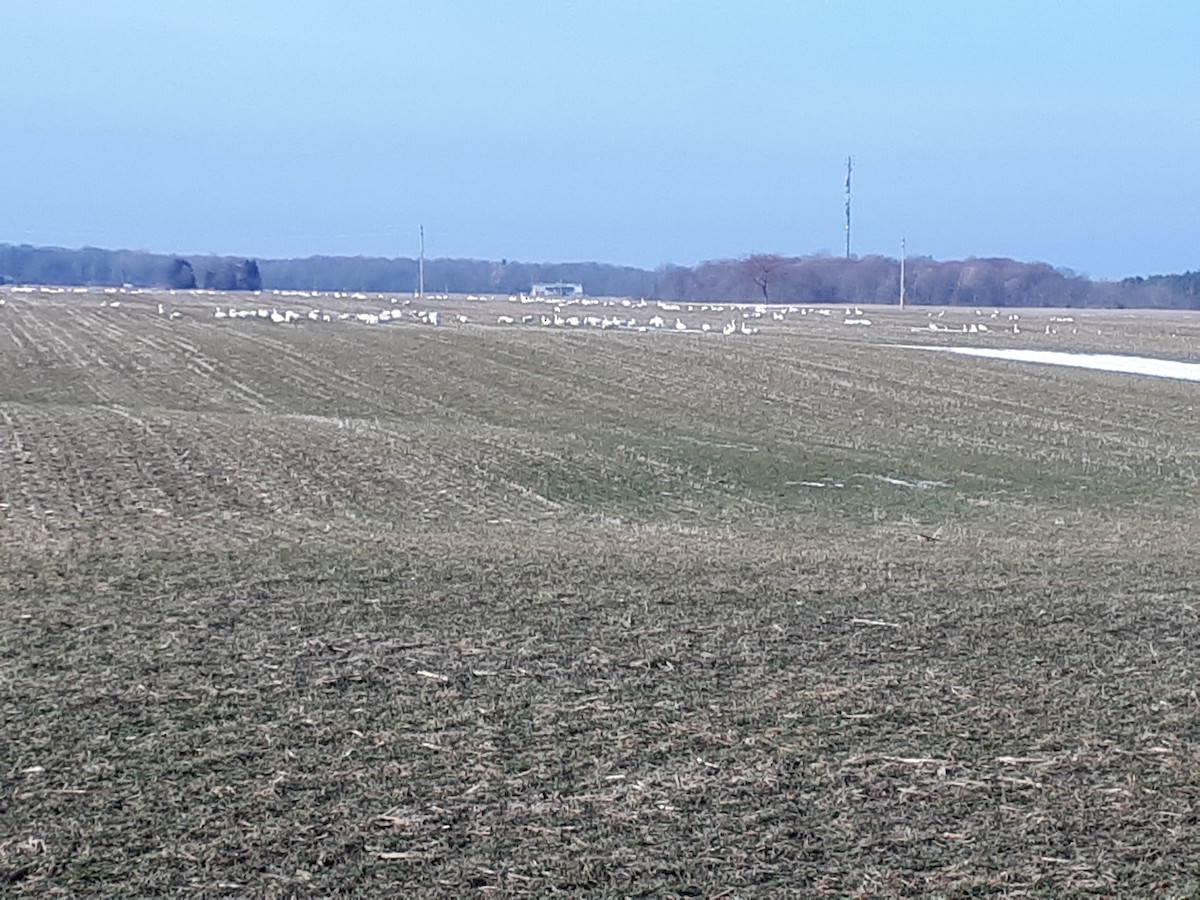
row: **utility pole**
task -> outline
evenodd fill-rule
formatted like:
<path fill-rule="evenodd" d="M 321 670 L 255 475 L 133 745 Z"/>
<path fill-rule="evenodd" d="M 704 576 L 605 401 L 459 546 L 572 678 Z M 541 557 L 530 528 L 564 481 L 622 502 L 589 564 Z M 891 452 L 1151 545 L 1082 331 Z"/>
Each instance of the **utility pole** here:
<path fill-rule="evenodd" d="M 418 294 L 419 298 L 423 298 L 424 294 L 424 239 L 423 224 L 419 228 L 419 271 Z"/>
<path fill-rule="evenodd" d="M 851 252 L 851 187 L 852 157 L 848 156 L 846 162 L 845 201 L 845 214 L 846 218 L 845 231 L 845 250 L 846 258 L 849 259 Z"/>
<path fill-rule="evenodd" d="M 905 268 L 906 246 L 905 238 L 902 237 L 901 243 L 900 260 L 900 280 L 899 303 L 900 308 L 903 309 L 905 305 Z"/>

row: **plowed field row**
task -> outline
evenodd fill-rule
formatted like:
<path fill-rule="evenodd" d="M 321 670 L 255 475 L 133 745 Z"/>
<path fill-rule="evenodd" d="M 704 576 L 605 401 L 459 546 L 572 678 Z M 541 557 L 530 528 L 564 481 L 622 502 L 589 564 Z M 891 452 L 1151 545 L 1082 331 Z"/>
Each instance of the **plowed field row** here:
<path fill-rule="evenodd" d="M 212 303 L 305 309 L 310 300 L 173 294 L 124 296 L 116 308 L 94 295 L 20 294 L 0 308 L 0 741 L 5 802 L 0 803 L 0 893 L 234 896 L 1192 896 L 1200 892 L 1200 763 L 1196 516 L 1200 493 L 1195 384 L 977 360 L 899 348 L 930 320 L 925 311 L 870 310 L 871 327 L 843 328 L 838 316 L 759 320 L 760 335 L 593 331 L 490 325 L 513 304 L 439 300 L 447 326 L 213 318 Z M 1079 313 L 1078 333 L 1040 334 L 1049 311 L 1020 312 L 1025 345 L 1190 354 L 1197 327 L 1181 317 Z M 351 313 L 386 300 L 311 299 Z M 678 314 L 720 325 L 733 311 Z M 973 311 L 953 310 L 937 322 L 976 322 Z M 976 332 L 981 346 L 1019 337 Z"/>
<path fill-rule="evenodd" d="M 4 359 L 14 397 L 39 395 L 39 383 L 52 380 L 61 399 L 79 400 L 79 383 L 93 401 L 148 421 L 170 409 L 288 416 L 280 423 L 234 418 L 187 425 L 176 446 L 204 436 L 189 452 L 206 460 L 200 478 L 163 449 L 152 432 L 92 440 L 111 456 L 64 462 L 70 484 L 72 466 L 102 480 L 106 457 L 119 468 L 132 458 L 165 482 L 149 491 L 160 499 L 181 491 L 180 509 L 202 508 L 197 481 L 219 507 L 221 496 L 256 499 L 280 516 L 312 499 L 328 510 L 429 519 L 477 511 L 483 517 L 571 505 L 677 511 L 713 505 L 798 501 L 790 485 L 862 475 L 945 481 L 965 491 L 1016 484 L 1030 465 L 1047 485 L 1102 474 L 1130 482 L 1196 488 L 1198 452 L 1180 429 L 1186 394 L 1168 382 L 1130 393 L 1127 382 L 1105 376 L 988 366 L 837 341 L 796 342 L 781 337 L 723 342 L 710 336 L 575 334 L 505 331 L 499 341 L 488 330 L 279 328 L 257 321 L 171 320 L 137 308 L 68 310 L 28 303 L 5 310 L 5 323 L 14 339 Z M 61 509 L 94 508 L 86 494 L 58 500 Z M 919 446 L 923 463 L 918 471 L 904 465 Z M 421 442 L 416 435 L 435 422 L 440 430 Z M 1078 378 L 1095 386 L 1081 403 Z M 358 421 L 353 430 L 313 423 Z M 102 488 L 100 506 L 114 499 Z M 65 452 L 81 453 L 77 439 Z M 888 365 L 873 364 L 883 351 Z"/>

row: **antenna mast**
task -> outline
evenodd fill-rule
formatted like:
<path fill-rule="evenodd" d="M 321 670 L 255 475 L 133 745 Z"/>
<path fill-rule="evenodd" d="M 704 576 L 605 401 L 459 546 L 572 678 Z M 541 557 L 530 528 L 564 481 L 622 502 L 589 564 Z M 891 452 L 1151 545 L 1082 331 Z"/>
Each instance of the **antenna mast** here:
<path fill-rule="evenodd" d="M 851 187 L 852 157 L 848 156 L 846 162 L 845 201 L 845 214 L 846 218 L 845 235 L 846 258 L 849 259 L 851 252 Z"/>
<path fill-rule="evenodd" d="M 906 246 L 905 238 L 902 237 L 901 243 L 900 262 L 900 282 L 899 305 L 902 310 L 905 305 L 905 268 Z"/>
<path fill-rule="evenodd" d="M 423 224 L 419 228 L 419 272 L 418 295 L 422 299 L 424 295 L 424 239 Z"/>

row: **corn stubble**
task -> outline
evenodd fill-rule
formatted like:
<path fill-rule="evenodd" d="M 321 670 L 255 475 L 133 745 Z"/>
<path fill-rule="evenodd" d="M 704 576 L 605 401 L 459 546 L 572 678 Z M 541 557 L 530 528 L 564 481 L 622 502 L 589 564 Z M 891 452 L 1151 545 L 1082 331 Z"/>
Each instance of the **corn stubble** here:
<path fill-rule="evenodd" d="M 1200 889 L 1195 508 L 1199 485 L 1193 384 L 911 354 L 905 321 L 846 336 L 799 326 L 743 340 L 704 335 L 564 334 L 517 328 L 283 328 L 153 315 L 154 297 L 113 310 L 74 310 L 33 294 L 0 309 L 0 684 L 5 802 L 0 805 L 0 877 L 11 894 L 93 893 L 511 895 L 1185 895 Z M 1132 323 L 1128 350 L 1172 344 L 1179 322 L 1154 316 Z"/>

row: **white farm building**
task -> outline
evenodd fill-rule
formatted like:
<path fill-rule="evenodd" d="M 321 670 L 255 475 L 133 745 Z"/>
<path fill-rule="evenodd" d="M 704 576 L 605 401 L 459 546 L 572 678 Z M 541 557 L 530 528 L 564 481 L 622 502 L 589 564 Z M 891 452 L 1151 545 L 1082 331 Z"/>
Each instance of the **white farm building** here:
<path fill-rule="evenodd" d="M 554 282 L 552 283 L 534 283 L 531 288 L 531 296 L 562 297 L 582 297 L 584 293 L 582 283 Z"/>

